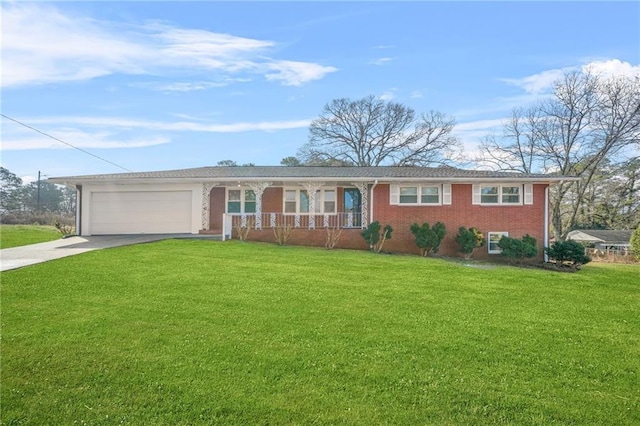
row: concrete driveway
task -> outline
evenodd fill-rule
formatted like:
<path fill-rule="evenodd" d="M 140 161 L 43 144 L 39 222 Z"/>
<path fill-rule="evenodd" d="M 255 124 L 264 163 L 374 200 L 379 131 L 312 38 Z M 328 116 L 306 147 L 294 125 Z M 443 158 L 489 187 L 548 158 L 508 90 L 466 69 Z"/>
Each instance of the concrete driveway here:
<path fill-rule="evenodd" d="M 73 237 L 42 243 L 4 249 L 0 250 L 0 271 L 15 269 L 51 260 L 83 253 L 95 250 L 156 241 L 175 238 L 190 239 L 194 238 L 219 240 L 220 236 L 189 234 L 158 234 L 156 235 L 128 235 Z"/>

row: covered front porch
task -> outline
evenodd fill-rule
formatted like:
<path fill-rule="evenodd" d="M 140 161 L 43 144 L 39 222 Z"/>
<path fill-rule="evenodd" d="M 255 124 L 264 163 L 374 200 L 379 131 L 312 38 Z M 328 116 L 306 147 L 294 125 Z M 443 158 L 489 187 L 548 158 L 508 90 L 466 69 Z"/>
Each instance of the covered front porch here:
<path fill-rule="evenodd" d="M 202 222 L 201 233 L 219 234 L 226 238 L 232 237 L 234 229 L 267 230 L 282 227 L 311 230 L 331 228 L 350 229 L 361 229 L 367 227 L 370 220 L 370 199 L 371 183 L 365 182 L 258 182 L 241 182 L 203 183 Z"/>

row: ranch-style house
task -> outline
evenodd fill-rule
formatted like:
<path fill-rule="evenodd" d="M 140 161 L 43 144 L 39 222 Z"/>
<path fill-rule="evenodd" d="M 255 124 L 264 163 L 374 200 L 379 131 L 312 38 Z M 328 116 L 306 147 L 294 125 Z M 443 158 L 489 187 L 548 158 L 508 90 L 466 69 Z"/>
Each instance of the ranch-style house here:
<path fill-rule="evenodd" d="M 500 253 L 497 241 L 504 235 L 519 237 L 528 234 L 537 239 L 542 257 L 542 247 L 549 244 L 549 187 L 570 177 L 562 176 L 469 170 L 447 167 L 319 167 L 252 166 L 248 167 L 206 167 L 177 170 L 77 176 L 49 178 L 50 182 L 70 186 L 77 190 L 77 233 L 84 236 L 114 234 L 217 234 L 223 239 L 233 238 L 238 229 L 250 226 L 249 240 L 274 242 L 273 227 L 286 226 L 293 228 L 288 244 L 324 246 L 328 229 L 343 229 L 336 248 L 367 249 L 366 245 L 359 233 L 373 221 L 391 225 L 394 231 L 391 239 L 385 243 L 385 252 L 420 253 L 409 229 L 412 224 L 444 222 L 447 232 L 439 253 L 454 256 L 458 250 L 454 238 L 460 226 L 475 227 L 482 231 L 488 243 L 473 256 L 487 258 Z"/>

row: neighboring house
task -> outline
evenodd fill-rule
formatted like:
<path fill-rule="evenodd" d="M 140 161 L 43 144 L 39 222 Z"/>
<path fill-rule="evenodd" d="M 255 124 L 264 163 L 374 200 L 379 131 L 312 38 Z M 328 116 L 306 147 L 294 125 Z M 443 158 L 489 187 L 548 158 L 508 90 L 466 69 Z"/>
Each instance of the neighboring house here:
<path fill-rule="evenodd" d="M 419 253 L 409 229 L 412 223 L 444 223 L 448 231 L 439 253 L 456 256 L 457 248 L 454 238 L 460 226 L 475 227 L 483 232 L 488 242 L 487 246 L 476 251 L 474 257 L 489 257 L 500 252 L 497 243 L 502 235 L 518 237 L 528 234 L 537 239 L 542 258 L 542 247 L 547 245 L 549 232 L 548 186 L 574 178 L 548 175 L 464 170 L 449 167 L 435 168 L 407 167 L 302 167 L 267 166 L 263 167 L 207 167 L 179 170 L 49 178 L 50 182 L 75 187 L 78 192 L 77 230 L 80 235 L 156 233 L 209 233 L 230 237 L 237 226 L 253 226 L 249 240 L 274 241 L 273 227 L 287 224 L 295 229 L 288 243 L 323 246 L 326 238 L 325 228 L 342 228 L 343 232 L 337 247 L 367 249 L 360 231 L 374 220 L 394 228 L 393 237 L 385 244 L 385 251 Z"/>
<path fill-rule="evenodd" d="M 602 252 L 612 252 L 626 254 L 630 252 L 630 241 L 633 231 L 634 230 L 576 230 L 568 232 L 567 239 L 577 241 Z"/>

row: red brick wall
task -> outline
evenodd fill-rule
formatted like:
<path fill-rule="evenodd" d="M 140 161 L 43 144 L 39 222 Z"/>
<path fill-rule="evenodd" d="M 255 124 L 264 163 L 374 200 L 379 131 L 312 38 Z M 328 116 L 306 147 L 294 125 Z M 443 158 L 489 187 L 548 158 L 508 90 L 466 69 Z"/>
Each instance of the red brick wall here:
<path fill-rule="evenodd" d="M 313 230 L 302 228 L 296 228 L 291 235 L 286 244 L 291 245 L 298 245 L 324 247 L 327 239 L 327 233 L 325 229 L 321 228 Z M 341 236 L 336 248 L 365 250 L 369 248 L 360 234 L 362 229 L 342 229 Z M 270 229 L 254 230 L 250 231 L 248 241 L 276 242 L 273 231 L 274 230 Z"/>
<path fill-rule="evenodd" d="M 528 234 L 537 239 L 541 259 L 544 230 L 544 190 L 546 185 L 534 185 L 534 203 L 530 205 L 506 206 L 481 206 L 472 204 L 472 184 L 452 184 L 452 204 L 440 206 L 403 206 L 389 205 L 389 184 L 379 184 L 374 191 L 374 219 L 379 221 L 382 225 L 390 224 L 394 230 L 392 237 L 385 245 L 385 250 L 420 254 L 409 228 L 414 221 L 420 224 L 427 222 L 432 225 L 439 221 L 445 224 L 447 231 L 439 253 L 443 255 L 458 256 L 455 236 L 460 226 L 479 228 L 487 238 L 487 232 L 509 231 L 509 236 L 518 238 Z M 489 255 L 486 246 L 475 251 L 474 258 L 491 258 L 497 255 Z"/>
<path fill-rule="evenodd" d="M 540 259 L 543 254 L 544 224 L 544 193 L 546 185 L 533 185 L 534 205 L 502 206 L 481 206 L 472 204 L 472 184 L 452 184 L 452 204 L 440 206 L 389 206 L 389 184 L 379 184 L 374 188 L 373 205 L 374 219 L 383 225 L 390 224 L 394 230 L 392 238 L 385 243 L 384 251 L 420 254 L 409 228 L 413 222 L 420 224 L 427 222 L 432 225 L 439 221 L 445 224 L 447 232 L 439 253 L 446 256 L 458 256 L 455 236 L 460 226 L 479 228 L 488 239 L 488 232 L 509 232 L 509 236 L 518 238 L 528 234 L 537 239 Z M 326 231 L 321 228 L 314 230 L 296 228 L 287 244 L 317 246 L 325 246 Z M 282 212 L 283 206 L 282 200 L 283 188 L 266 188 L 263 197 L 263 212 Z M 368 248 L 360 235 L 361 229 L 344 229 L 337 248 L 364 249 Z M 213 188 L 211 198 L 212 230 L 215 216 L 221 218 L 224 211 L 224 188 Z M 270 242 L 275 241 L 272 229 L 264 229 L 259 231 L 252 230 L 248 240 Z M 475 251 L 473 258 L 495 258 L 499 255 L 489 255 L 486 246 Z M 343 211 L 343 188 L 338 188 L 338 211 Z M 222 191 L 220 196 L 216 190 Z"/>
<path fill-rule="evenodd" d="M 263 193 L 262 202 L 262 211 L 266 213 L 281 213 L 283 210 L 283 187 L 272 187 L 270 188 L 266 188 Z"/>

